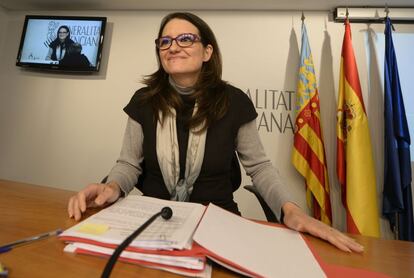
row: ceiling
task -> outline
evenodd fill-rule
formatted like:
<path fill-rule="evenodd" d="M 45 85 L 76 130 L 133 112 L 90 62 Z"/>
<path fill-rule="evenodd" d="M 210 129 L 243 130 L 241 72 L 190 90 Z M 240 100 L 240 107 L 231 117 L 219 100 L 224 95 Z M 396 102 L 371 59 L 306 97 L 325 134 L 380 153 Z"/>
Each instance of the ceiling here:
<path fill-rule="evenodd" d="M 382 7 L 386 1 L 382 0 L 364 0 L 362 5 L 360 0 L 311 0 L 291 0 L 289 1 L 267 0 L 169 0 L 0 0 L 0 6 L 9 11 L 20 10 L 310 10 L 327 11 L 339 6 L 360 6 Z M 387 2 L 390 7 L 414 7 L 414 0 L 390 0 Z"/>

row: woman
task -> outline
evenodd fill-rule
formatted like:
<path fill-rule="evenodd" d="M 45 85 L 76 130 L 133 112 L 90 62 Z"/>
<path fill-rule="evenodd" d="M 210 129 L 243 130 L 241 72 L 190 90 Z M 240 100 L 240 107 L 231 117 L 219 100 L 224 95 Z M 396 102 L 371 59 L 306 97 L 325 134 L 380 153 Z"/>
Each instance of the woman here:
<path fill-rule="evenodd" d="M 48 60 L 59 61 L 63 59 L 69 46 L 73 44 L 74 42 L 70 37 L 70 30 L 68 26 L 64 25 L 63 25 L 58 28 L 57 34 L 57 38 L 50 43 L 49 46 L 49 50 L 45 60 Z"/>
<path fill-rule="evenodd" d="M 59 61 L 59 65 L 62 65 L 72 67 L 90 67 L 91 65 L 86 55 L 82 54 L 82 48 L 81 44 L 77 43 L 73 43 L 68 47 L 64 57 Z"/>
<path fill-rule="evenodd" d="M 236 149 L 242 164 L 262 195 L 275 213 L 289 228 L 302 232 L 306 232 L 330 242 L 342 250 L 349 252 L 363 252 L 363 247 L 350 238 L 336 230 L 309 216 L 293 203 L 277 172 L 265 155 L 255 123 L 257 114 L 249 98 L 240 90 L 224 82 L 221 78 L 221 59 L 219 49 L 213 33 L 206 23 L 195 15 L 188 13 L 174 13 L 166 16 L 162 21 L 156 43 L 156 53 L 159 63 L 159 69 L 144 79 L 146 87 L 137 91 L 124 110 L 129 116 L 120 157 L 108 176 L 108 184 L 91 184 L 70 199 L 68 206 L 68 215 L 78 220 L 87 207 L 99 206 L 116 201 L 120 196 L 129 192 L 137 182 L 137 178 L 142 172 L 141 163 L 145 157 L 145 177 L 142 187 L 144 195 L 173 200 L 198 202 L 205 204 L 212 202 L 232 212 L 239 213 L 237 205 L 233 200 L 233 189 L 230 179 L 232 158 Z"/>

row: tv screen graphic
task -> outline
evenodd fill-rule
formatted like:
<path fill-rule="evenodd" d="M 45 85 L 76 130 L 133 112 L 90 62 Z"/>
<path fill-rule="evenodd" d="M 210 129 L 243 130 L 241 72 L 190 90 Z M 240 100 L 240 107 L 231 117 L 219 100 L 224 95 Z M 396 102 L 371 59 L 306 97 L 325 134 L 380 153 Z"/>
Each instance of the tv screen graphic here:
<path fill-rule="evenodd" d="M 34 67 L 53 70 L 74 71 L 98 71 L 100 64 L 102 48 L 106 23 L 106 17 L 100 17 L 50 16 L 36 16 L 28 15 L 25 19 L 16 65 L 26 67 Z"/>

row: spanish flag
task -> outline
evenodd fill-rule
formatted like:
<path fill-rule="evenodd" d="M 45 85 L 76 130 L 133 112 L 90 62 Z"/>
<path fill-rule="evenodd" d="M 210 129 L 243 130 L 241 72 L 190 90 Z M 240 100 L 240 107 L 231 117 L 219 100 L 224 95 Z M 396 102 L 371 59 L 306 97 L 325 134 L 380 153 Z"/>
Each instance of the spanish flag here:
<path fill-rule="evenodd" d="M 324 145 L 320 121 L 320 106 L 314 66 L 311 52 L 307 36 L 306 28 L 304 22 L 302 24 L 302 40 L 299 73 L 296 97 L 296 115 L 294 139 L 294 145 L 292 155 L 292 163 L 298 171 L 305 179 L 307 203 L 309 207 L 313 210 L 314 217 L 329 225 L 332 225 L 332 220 L 328 176 L 326 164 Z"/>
<path fill-rule="evenodd" d="M 342 201 L 346 210 L 347 228 L 348 232 L 362 235 L 378 237 L 380 233 L 379 230 L 379 216 L 377 202 L 376 183 L 376 179 L 368 122 L 363 100 L 358 73 L 357 67 L 352 45 L 350 25 L 348 20 L 345 21 L 345 32 L 342 49 L 339 85 L 337 116 L 337 171 L 338 177 L 342 190 Z"/>

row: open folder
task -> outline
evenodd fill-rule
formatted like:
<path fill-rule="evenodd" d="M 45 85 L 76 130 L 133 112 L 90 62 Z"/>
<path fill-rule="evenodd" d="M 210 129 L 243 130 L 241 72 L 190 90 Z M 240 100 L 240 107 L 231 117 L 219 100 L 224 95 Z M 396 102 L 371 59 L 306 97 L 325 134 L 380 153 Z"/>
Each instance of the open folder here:
<path fill-rule="evenodd" d="M 300 234 L 300 233 L 284 228 L 260 224 L 240 217 L 211 204 L 206 207 L 200 204 L 168 201 L 142 196 L 131 195 L 102 210 L 60 234 L 59 238 L 67 242 L 66 251 L 108 257 L 121 242 L 150 217 L 161 210 L 165 206 L 172 207 L 173 215 L 169 221 L 159 218 L 134 240 L 120 256 L 120 260 L 141 265 L 163 269 L 190 276 L 201 277 L 208 277 L 211 270 L 206 263 L 206 257 L 232 270 L 247 276 L 258 277 L 325 277 L 325 274 Z"/>

